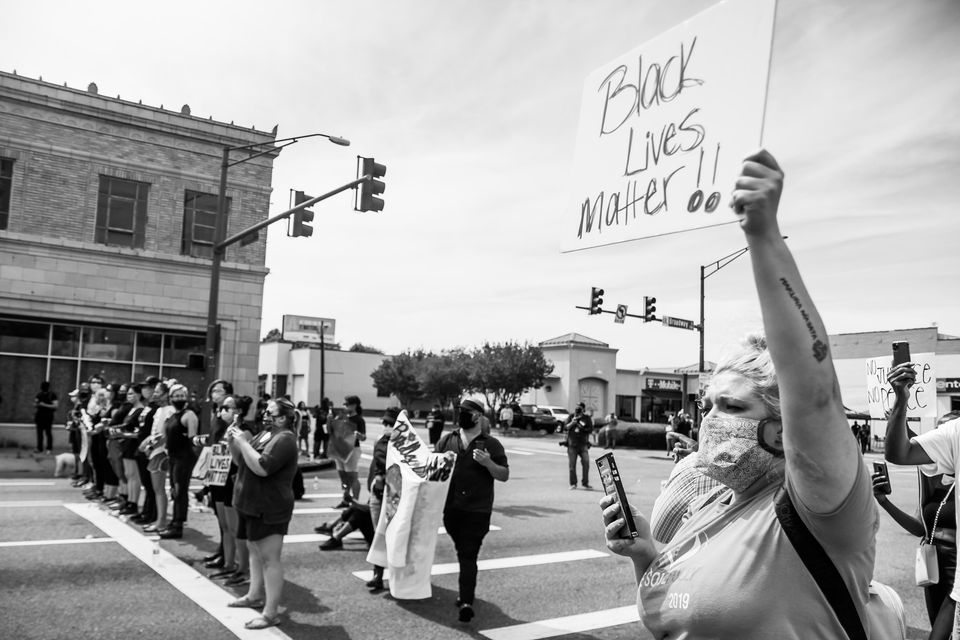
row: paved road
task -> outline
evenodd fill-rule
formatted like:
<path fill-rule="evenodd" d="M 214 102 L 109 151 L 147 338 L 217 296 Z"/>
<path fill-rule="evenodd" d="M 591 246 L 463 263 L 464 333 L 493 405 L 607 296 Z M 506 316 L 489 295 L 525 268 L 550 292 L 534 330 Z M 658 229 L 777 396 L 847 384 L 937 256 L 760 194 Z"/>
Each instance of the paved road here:
<path fill-rule="evenodd" d="M 307 476 L 307 499 L 299 502 L 284 549 L 286 577 L 283 626 L 269 631 L 245 632 L 241 624 L 255 614 L 223 606 L 235 594 L 207 580 L 198 559 L 214 549 L 217 525 L 211 513 L 191 513 L 184 540 L 160 542 L 160 553 L 153 555 L 153 544 L 133 528 L 86 502 L 64 481 L 27 473 L 5 473 L 0 456 L 0 601 L 6 604 L 0 620 L 0 638 L 75 638 L 78 632 L 86 637 L 215 638 L 249 637 L 264 638 L 488 638 L 512 640 L 553 637 L 611 639 L 649 637 L 636 620 L 634 582 L 629 562 L 606 553 L 599 524 L 598 491 L 568 490 L 565 453 L 554 438 L 504 438 L 511 465 L 511 481 L 497 485 L 496 510 L 482 551 L 476 619 L 469 625 L 458 624 L 453 603 L 457 593 L 456 557 L 451 542 L 443 535 L 437 546 L 431 599 L 414 602 L 394 601 L 388 594 L 370 595 L 363 586 L 366 548 L 362 540 L 349 540 L 341 551 L 320 552 L 311 527 L 332 516 L 326 512 L 338 501 L 338 482 L 332 470 Z M 927 629 L 920 590 L 911 584 L 914 541 L 884 514 L 878 539 L 877 578 L 896 587 L 907 604 L 911 638 L 925 638 Z M 672 463 L 657 451 L 617 450 L 617 458 L 635 504 L 647 513 Z M 910 511 L 916 503 L 914 471 L 892 467 L 893 499 Z"/>

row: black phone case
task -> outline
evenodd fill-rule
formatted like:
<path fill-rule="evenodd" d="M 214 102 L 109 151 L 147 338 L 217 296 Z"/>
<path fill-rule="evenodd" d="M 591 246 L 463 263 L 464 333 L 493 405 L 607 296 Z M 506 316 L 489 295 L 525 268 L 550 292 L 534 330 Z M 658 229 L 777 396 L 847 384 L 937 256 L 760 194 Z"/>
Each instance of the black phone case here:
<path fill-rule="evenodd" d="M 900 341 L 892 343 L 893 359 L 893 367 L 910 361 L 911 359 L 909 347 L 909 343 L 907 342 Z"/>
<path fill-rule="evenodd" d="M 619 532 L 619 537 L 627 539 L 639 537 L 639 533 L 632 513 L 629 506 L 616 463 L 612 453 L 606 453 L 595 460 L 600 477 L 601 483 L 607 496 L 612 494 L 620 505 L 625 524 Z"/>
<path fill-rule="evenodd" d="M 892 489 L 889 476 L 888 469 L 885 463 L 878 462 L 874 462 L 873 465 L 874 469 L 874 473 L 881 473 L 884 477 L 884 483 L 885 493 L 887 494 L 891 493 Z"/>

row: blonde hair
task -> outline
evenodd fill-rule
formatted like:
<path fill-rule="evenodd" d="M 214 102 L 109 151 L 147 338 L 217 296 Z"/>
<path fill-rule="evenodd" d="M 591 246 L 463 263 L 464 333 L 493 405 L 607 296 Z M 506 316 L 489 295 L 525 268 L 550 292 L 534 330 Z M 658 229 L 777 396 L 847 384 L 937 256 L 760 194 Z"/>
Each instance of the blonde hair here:
<path fill-rule="evenodd" d="M 781 415 L 778 379 L 763 333 L 756 332 L 747 335 L 737 349 L 726 354 L 717 364 L 713 374 L 715 376 L 728 371 L 738 374 L 747 380 L 755 394 L 763 401 L 769 412 L 772 419 L 779 420 Z"/>

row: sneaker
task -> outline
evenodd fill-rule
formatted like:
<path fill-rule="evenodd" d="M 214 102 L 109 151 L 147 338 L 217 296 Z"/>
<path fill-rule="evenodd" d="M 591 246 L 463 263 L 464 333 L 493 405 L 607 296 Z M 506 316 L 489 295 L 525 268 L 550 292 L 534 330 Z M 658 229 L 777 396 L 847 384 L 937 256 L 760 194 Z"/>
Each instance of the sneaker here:
<path fill-rule="evenodd" d="M 319 550 L 331 550 L 342 549 L 343 545 L 342 541 L 335 538 L 331 538 L 319 546 Z"/>
<path fill-rule="evenodd" d="M 333 507 L 333 508 L 337 509 L 341 509 L 346 508 L 350 506 L 348 502 L 346 500 L 342 500 L 342 501 Z"/>
<path fill-rule="evenodd" d="M 575 484 L 571 484 L 569 488 L 571 490 L 575 490 L 577 489 L 577 485 Z"/>
<path fill-rule="evenodd" d="M 473 618 L 475 614 L 473 609 L 470 604 L 462 604 L 459 609 L 458 616 L 459 621 L 465 623 L 470 622 Z"/>
<path fill-rule="evenodd" d="M 385 587 L 382 579 L 374 579 L 366 582 L 366 587 L 373 593 L 383 591 Z"/>
<path fill-rule="evenodd" d="M 314 528 L 315 533 L 328 535 L 332 534 L 333 528 L 329 523 L 324 523 Z"/>
<path fill-rule="evenodd" d="M 583 489 L 588 490 L 592 490 L 593 488 L 591 485 L 587 484 L 583 484 Z"/>
<path fill-rule="evenodd" d="M 223 584 L 226 586 L 241 586 L 249 584 L 249 575 L 246 573 L 241 573 L 237 572 L 231 577 L 226 580 Z"/>

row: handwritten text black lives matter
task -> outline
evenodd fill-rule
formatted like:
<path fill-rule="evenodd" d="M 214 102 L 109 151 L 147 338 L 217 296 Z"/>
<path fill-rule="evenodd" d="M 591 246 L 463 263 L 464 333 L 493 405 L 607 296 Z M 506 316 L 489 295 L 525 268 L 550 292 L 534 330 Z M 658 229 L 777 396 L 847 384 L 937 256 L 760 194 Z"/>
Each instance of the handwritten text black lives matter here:
<path fill-rule="evenodd" d="M 626 225 L 640 213 L 651 216 L 669 212 L 675 199 L 671 197 L 671 181 L 680 172 L 696 170 L 696 188 L 691 194 L 682 194 L 688 213 L 714 213 L 722 197 L 716 189 L 706 196 L 702 187 L 707 130 L 701 122 L 700 107 L 693 107 L 678 121 L 665 123 L 657 129 L 638 132 L 633 124 L 629 125 L 623 175 L 627 180 L 624 190 L 610 193 L 601 190 L 596 196 L 588 196 L 582 203 L 578 239 L 595 228 L 598 233 L 605 227 Z M 672 102 L 684 92 L 703 85 L 705 80 L 690 76 L 697 38 L 693 37 L 688 44 L 681 41 L 678 54 L 672 55 L 662 62 L 656 61 L 646 64 L 642 55 L 637 58 L 636 84 L 627 81 L 630 68 L 626 65 L 618 65 L 600 83 L 597 93 L 606 93 L 599 133 L 600 137 L 617 132 L 633 118 L 640 118 L 662 104 Z M 671 169 L 662 169 L 657 173 L 660 163 L 675 156 L 689 156 L 689 161 L 681 166 L 671 163 Z M 712 150 L 712 165 L 711 186 L 715 183 L 720 147 L 718 142 Z"/>

